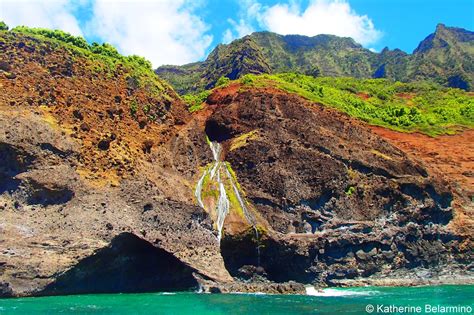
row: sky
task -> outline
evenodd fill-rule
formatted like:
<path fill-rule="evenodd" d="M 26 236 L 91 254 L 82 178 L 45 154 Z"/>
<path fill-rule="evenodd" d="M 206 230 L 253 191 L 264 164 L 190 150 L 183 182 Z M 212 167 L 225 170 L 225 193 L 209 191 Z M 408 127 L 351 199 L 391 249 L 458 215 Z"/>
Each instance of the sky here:
<path fill-rule="evenodd" d="M 155 67 L 165 64 L 182 64 L 202 60 L 218 43 L 226 43 L 256 31 L 270 31 L 282 34 L 298 34 L 310 36 L 328 34 L 351 37 L 368 49 L 379 51 L 387 46 L 392 49 L 398 48 L 411 53 L 421 40 L 433 32 L 438 23 L 474 30 L 474 0 L 127 0 L 0 0 L 0 19 L 11 27 L 21 25 L 61 29 L 72 34 L 85 37 L 89 42 L 108 42 L 117 47 L 120 52 L 126 55 L 134 54 L 143 56 L 151 61 Z"/>

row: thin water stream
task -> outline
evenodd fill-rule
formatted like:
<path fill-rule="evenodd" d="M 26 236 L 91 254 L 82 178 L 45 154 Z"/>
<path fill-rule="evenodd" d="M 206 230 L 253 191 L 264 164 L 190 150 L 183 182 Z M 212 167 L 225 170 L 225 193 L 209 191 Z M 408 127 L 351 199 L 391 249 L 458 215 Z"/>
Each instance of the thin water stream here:
<path fill-rule="evenodd" d="M 214 161 L 212 163 L 206 170 L 196 185 L 195 193 L 199 206 L 206 210 L 202 197 L 203 184 L 207 175 L 208 177 L 216 182 L 219 192 L 216 207 L 217 218 L 216 222 L 218 233 L 217 237 L 219 242 L 221 241 L 224 224 L 225 219 L 229 212 L 230 206 L 230 202 L 225 187 L 225 180 L 228 180 L 243 212 L 244 216 L 247 221 L 253 228 L 255 232 L 257 243 L 259 242 L 259 236 L 256 219 L 249 211 L 245 201 L 242 196 L 235 180 L 227 167 L 225 162 L 220 159 L 222 148 L 220 143 L 216 142 L 210 142 L 210 147 L 212 151 Z M 260 261 L 260 249 L 258 244 L 257 246 L 257 256 Z"/>

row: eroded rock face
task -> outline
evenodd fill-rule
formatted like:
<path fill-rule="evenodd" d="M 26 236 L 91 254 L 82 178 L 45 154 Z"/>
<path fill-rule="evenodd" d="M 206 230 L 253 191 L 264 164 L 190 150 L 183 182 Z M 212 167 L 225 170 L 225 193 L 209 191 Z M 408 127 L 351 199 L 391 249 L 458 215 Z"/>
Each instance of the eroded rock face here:
<path fill-rule="evenodd" d="M 464 263 L 473 259 L 469 240 L 452 232 L 448 225 L 454 214 L 451 205 L 453 195 L 444 181 L 429 174 L 425 167 L 379 137 L 360 123 L 340 113 L 306 101 L 298 97 L 267 89 L 245 91 L 237 93 L 219 92 L 209 97 L 213 112 L 207 120 L 206 130 L 226 137 L 216 138 L 228 149 L 224 157 L 232 166 L 247 197 L 263 216 L 271 228 L 260 240 L 250 233 L 246 235 L 228 235 L 222 242 L 221 249 L 227 268 L 232 275 L 239 276 L 239 270 L 246 265 L 257 265 L 257 247 L 259 247 L 259 266 L 265 270 L 268 279 L 279 282 L 294 280 L 306 283 L 336 284 L 338 280 L 387 274 L 394 270 L 425 267 L 450 266 L 458 268 L 469 274 L 468 268 Z"/>
<path fill-rule="evenodd" d="M 360 123 L 341 114 L 276 90 L 241 90 L 238 85 L 219 90 L 210 96 L 204 109 L 192 115 L 185 112 L 184 104 L 171 91 L 158 106 L 162 118 L 152 121 L 133 115 L 130 109 L 133 99 L 148 104 L 157 100 L 118 69 L 114 78 L 87 70 L 87 62 L 79 57 L 73 58 L 62 48 L 53 49 L 46 44 L 37 50 L 38 39 L 12 37 L 1 48 L 7 51 L 13 79 L 0 74 L 0 151 L 0 296 L 191 289 L 199 283 L 216 292 L 254 291 L 302 293 L 302 285 L 293 282 L 337 285 L 353 278 L 355 284 L 362 278 L 390 275 L 393 271 L 442 268 L 465 273 L 472 278 L 468 265 L 472 260 L 472 246 L 468 236 L 455 234 L 448 227 L 454 214 L 449 187 L 400 150 L 384 141 Z M 193 192 L 204 167 L 214 160 L 205 136 L 223 145 L 222 158 L 232 169 L 258 225 L 257 230 L 242 224 L 242 215 L 229 215 L 224 225 L 224 236 L 220 244 L 212 217 L 197 205 Z M 103 280 L 90 285 L 98 274 L 104 275 Z M 18 48 L 18 40 L 31 49 Z"/>
<path fill-rule="evenodd" d="M 18 109 L 3 108 L 0 112 L 0 153 L 4 158 L 1 171 L 0 212 L 1 247 L 0 256 L 2 295 L 24 295 L 65 294 L 95 292 L 139 292 L 155 290 L 165 290 L 189 289 L 196 286 L 192 273 L 222 282 L 232 280 L 224 267 L 212 222 L 204 211 L 196 206 L 185 175 L 168 165 L 166 172 L 156 161 L 159 156 L 161 163 L 167 158 L 172 159 L 168 145 L 163 145 L 158 152 L 146 153 L 149 160 L 143 160 L 141 167 L 133 171 L 144 175 L 121 179 L 120 184 L 102 182 L 83 178 L 81 170 L 81 143 L 68 137 L 45 122 L 43 118 Z M 121 243 L 117 241 L 124 232 L 131 238 Z M 138 277 L 138 269 L 146 275 L 146 279 Z M 126 264 L 121 264 L 123 259 L 130 261 Z M 99 273 L 108 277 L 95 277 Z M 92 282 L 91 278 L 104 279 Z M 128 274 L 128 278 L 123 278 L 122 273 Z M 121 286 L 115 286 L 120 279 Z"/>
<path fill-rule="evenodd" d="M 155 281 L 146 283 L 128 277 L 119 291 L 138 292 L 145 290 L 190 288 L 189 270 L 220 283 L 232 280 L 225 267 L 212 223 L 208 215 L 194 203 L 192 188 L 200 161 L 212 155 L 205 150 L 187 149 L 206 145 L 203 129 L 193 129 L 184 105 L 170 88 L 165 86 L 158 96 L 149 91 L 150 87 L 129 82 L 126 70 L 118 65 L 113 76 L 90 70 L 90 61 L 80 56 L 73 56 L 66 48 L 26 36 L 6 33 L 0 48 L 16 76 L 12 80 L 0 71 L 0 159 L 0 279 L 2 295 L 32 295 L 108 291 L 115 284 L 114 275 L 136 269 L 140 264 L 129 266 L 119 264 L 121 258 L 130 257 L 146 265 L 140 257 L 147 257 L 165 265 L 147 273 Z M 95 269 L 88 264 L 91 274 L 79 279 L 77 272 L 88 260 L 106 265 L 108 261 L 115 266 L 107 279 L 92 286 L 88 282 Z M 114 246 L 114 242 L 123 232 L 138 238 L 137 245 L 148 249 L 144 255 L 131 253 L 128 246 Z M 154 119 L 148 119 L 141 107 L 146 105 L 152 108 Z M 183 276 L 164 278 L 164 270 L 175 271 Z M 132 115 L 130 105 L 136 103 L 140 111 Z M 181 266 L 175 270 L 165 268 L 172 265 Z M 114 255 L 105 255 L 108 249 L 114 250 Z M 99 145 L 105 138 L 109 146 Z"/>

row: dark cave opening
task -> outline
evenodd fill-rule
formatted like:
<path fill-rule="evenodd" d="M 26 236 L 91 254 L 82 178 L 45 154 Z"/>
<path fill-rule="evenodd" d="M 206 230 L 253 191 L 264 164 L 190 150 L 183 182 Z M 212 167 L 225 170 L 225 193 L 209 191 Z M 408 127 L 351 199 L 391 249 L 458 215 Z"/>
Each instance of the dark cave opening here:
<path fill-rule="evenodd" d="M 205 132 L 211 142 L 212 141 L 222 142 L 232 138 L 232 136 L 230 128 L 218 123 L 217 121 L 211 119 L 206 122 L 205 131 Z"/>
<path fill-rule="evenodd" d="M 56 295 L 102 293 L 135 293 L 165 291 L 183 291 L 195 289 L 199 285 L 193 275 L 196 271 L 178 259 L 170 253 L 130 233 L 122 233 L 114 238 L 108 246 L 99 250 L 91 256 L 85 258 L 76 265 L 61 275 L 37 295 Z"/>

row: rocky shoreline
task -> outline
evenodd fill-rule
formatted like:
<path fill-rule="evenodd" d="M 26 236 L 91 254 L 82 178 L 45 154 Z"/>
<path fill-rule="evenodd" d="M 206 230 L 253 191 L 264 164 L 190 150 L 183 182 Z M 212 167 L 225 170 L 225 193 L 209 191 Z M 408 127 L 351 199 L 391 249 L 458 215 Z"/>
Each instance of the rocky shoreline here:
<path fill-rule="evenodd" d="M 206 280 L 198 275 L 194 275 L 199 285 L 194 291 L 199 294 L 207 293 L 214 294 L 255 293 L 263 294 L 284 295 L 312 295 L 312 292 L 317 292 L 324 295 L 324 289 L 331 288 L 372 287 L 403 287 L 426 286 L 455 285 L 474 285 L 474 274 L 472 271 L 468 272 L 447 272 L 441 275 L 433 274 L 432 270 L 426 269 L 416 270 L 398 271 L 399 276 L 395 275 L 388 276 L 376 275 L 368 278 L 350 279 L 345 279 L 334 281 L 333 286 L 315 286 L 311 284 L 305 284 L 292 281 L 281 283 L 277 283 L 269 281 L 263 278 L 251 281 L 236 281 L 229 283 L 220 283 L 210 280 Z M 0 283 L 0 298 L 14 298 L 18 297 L 31 296 L 30 294 L 24 295 L 14 295 L 11 289 L 6 283 Z M 37 295 L 33 294 L 33 296 L 50 296 L 55 294 L 42 294 Z"/>
<path fill-rule="evenodd" d="M 401 287 L 424 286 L 455 285 L 474 285 L 474 272 L 472 266 L 465 268 L 461 265 L 456 268 L 449 270 L 441 268 L 437 271 L 430 269 L 420 268 L 412 270 L 399 270 L 385 274 L 376 274 L 366 278 L 344 279 L 335 280 L 329 285 L 320 286 L 311 284 L 307 284 L 291 281 L 283 283 L 276 283 L 269 281 L 263 277 L 258 275 L 250 281 L 242 280 L 227 284 L 218 283 L 201 279 L 197 279 L 200 285 L 198 292 L 205 293 L 254 293 L 277 294 L 309 294 L 307 289 L 313 289 L 319 291 L 329 288 L 371 287 Z"/>

